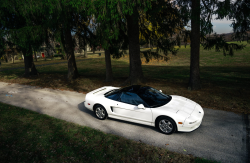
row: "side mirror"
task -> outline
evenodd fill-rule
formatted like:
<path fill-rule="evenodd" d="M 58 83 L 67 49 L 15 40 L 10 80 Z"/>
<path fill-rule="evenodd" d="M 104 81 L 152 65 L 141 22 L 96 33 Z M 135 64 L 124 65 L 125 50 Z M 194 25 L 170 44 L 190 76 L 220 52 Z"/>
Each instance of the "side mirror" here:
<path fill-rule="evenodd" d="M 138 107 L 140 109 L 145 109 L 144 105 L 143 104 L 139 104 Z"/>
<path fill-rule="evenodd" d="M 162 90 L 158 90 L 161 92 L 162 92 Z"/>

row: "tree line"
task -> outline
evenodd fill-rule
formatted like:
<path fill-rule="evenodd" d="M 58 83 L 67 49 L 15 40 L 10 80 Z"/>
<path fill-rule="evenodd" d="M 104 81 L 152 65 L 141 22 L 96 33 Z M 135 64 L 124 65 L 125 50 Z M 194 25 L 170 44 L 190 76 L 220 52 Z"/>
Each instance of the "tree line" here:
<path fill-rule="evenodd" d="M 38 50 L 43 43 L 50 47 L 49 40 L 55 40 L 61 44 L 66 54 L 66 58 L 68 62 L 68 68 L 67 79 L 73 80 L 79 77 L 77 66 L 75 60 L 74 49 L 76 45 L 75 41 L 72 37 L 73 31 L 79 40 L 79 47 L 86 51 L 87 45 L 95 47 L 101 44 L 105 51 L 106 73 L 106 81 L 112 81 L 113 77 L 111 61 L 111 56 L 118 59 L 129 49 L 129 72 L 128 77 L 124 84 L 136 84 L 145 82 L 141 64 L 141 56 L 142 54 L 148 62 L 153 57 L 166 59 L 169 53 L 176 55 L 178 52 L 176 45 L 180 46 L 181 41 L 186 43 L 191 39 L 190 75 L 188 88 L 192 90 L 201 89 L 200 72 L 199 66 L 200 46 L 207 50 L 215 49 L 217 51 L 223 50 L 224 55 L 233 55 L 234 50 L 241 50 L 246 46 L 242 44 L 228 43 L 221 36 L 211 37 L 206 37 L 213 32 L 211 20 L 213 15 L 216 15 L 217 19 L 234 19 L 232 25 L 235 35 L 238 39 L 242 39 L 245 33 L 250 30 L 250 0 L 222 1 L 218 0 L 176 0 L 172 1 L 168 0 L 49 0 L 45 1 L 35 0 L 31 1 L 25 0 L 2 0 L 0 6 L 0 57 L 3 53 L 7 43 L 9 47 L 15 46 L 24 54 L 25 72 L 25 76 L 35 75 L 38 73 L 33 61 L 32 52 Z M 140 50 L 140 44 L 142 37 L 144 43 L 153 44 L 156 48 L 156 53 L 151 50 L 141 54 Z M 191 23 L 191 31 L 184 28 Z"/>

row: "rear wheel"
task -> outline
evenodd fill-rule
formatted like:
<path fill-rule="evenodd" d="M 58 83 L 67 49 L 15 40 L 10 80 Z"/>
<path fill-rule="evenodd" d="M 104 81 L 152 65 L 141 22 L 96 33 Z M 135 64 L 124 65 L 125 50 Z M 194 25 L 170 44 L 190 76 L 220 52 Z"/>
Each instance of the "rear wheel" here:
<path fill-rule="evenodd" d="M 156 127 L 163 133 L 169 135 L 175 132 L 177 127 L 176 126 L 175 122 L 170 118 L 168 117 L 162 117 L 158 119 L 156 123 Z"/>
<path fill-rule="evenodd" d="M 97 118 L 101 120 L 105 120 L 107 117 L 107 113 L 105 109 L 102 105 L 96 105 L 94 109 L 95 114 Z"/>

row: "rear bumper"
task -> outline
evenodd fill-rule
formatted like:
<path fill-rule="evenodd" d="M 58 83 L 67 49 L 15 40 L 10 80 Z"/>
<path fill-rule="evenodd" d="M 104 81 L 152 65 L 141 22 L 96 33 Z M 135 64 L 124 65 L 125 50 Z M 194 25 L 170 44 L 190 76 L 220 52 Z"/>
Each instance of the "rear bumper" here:
<path fill-rule="evenodd" d="M 87 104 L 85 100 L 84 102 L 83 102 L 85 107 L 89 110 L 93 111 L 93 106 Z"/>

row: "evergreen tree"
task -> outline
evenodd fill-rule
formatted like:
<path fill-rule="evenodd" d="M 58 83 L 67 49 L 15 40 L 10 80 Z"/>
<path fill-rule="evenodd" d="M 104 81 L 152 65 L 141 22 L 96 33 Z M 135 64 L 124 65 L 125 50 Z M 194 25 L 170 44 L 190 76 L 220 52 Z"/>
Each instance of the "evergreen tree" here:
<path fill-rule="evenodd" d="M 235 38 L 242 40 L 245 38 L 243 37 L 247 37 L 248 43 L 250 43 L 248 37 L 249 39 L 248 33 L 246 33 L 250 31 L 250 0 L 235 0 L 237 1 L 224 0 L 226 1 L 218 2 L 218 8 L 216 12 L 217 15 L 218 13 L 218 19 L 222 19 L 225 18 L 234 20 L 231 25 L 233 28 L 235 34 Z"/>
<path fill-rule="evenodd" d="M 139 39 L 139 31 L 143 26 L 139 25 L 141 20 L 140 17 L 140 13 L 147 13 L 147 17 L 152 22 L 154 30 L 148 32 L 145 36 L 146 40 L 148 41 L 154 36 L 155 44 L 157 47 L 157 52 L 155 53 L 150 52 L 144 54 L 148 59 L 153 56 L 156 57 L 164 57 L 159 54 L 160 49 L 167 55 L 169 51 L 175 54 L 178 50 L 174 48 L 177 42 L 176 41 L 172 41 L 167 37 L 174 34 L 177 26 L 183 27 L 178 15 L 177 11 L 173 5 L 169 2 L 165 2 L 165 0 L 153 1 L 137 1 L 133 0 L 125 1 L 121 1 L 108 0 L 104 1 L 95 1 L 98 8 L 101 11 L 96 15 L 97 19 L 107 22 L 107 20 L 112 20 L 113 24 L 118 24 L 118 22 L 122 22 L 126 23 L 126 34 L 128 37 L 129 50 L 130 70 L 129 78 L 125 82 L 125 84 L 136 84 L 144 81 L 144 78 L 141 65 L 141 57 Z M 109 40 L 114 39 L 118 40 L 119 33 L 125 30 L 121 30 L 117 27 L 122 27 L 117 25 L 113 27 L 112 33 L 109 37 Z M 156 34 L 155 30 L 160 33 L 158 37 L 154 35 Z M 110 29 L 104 28 L 107 29 L 108 33 Z"/>
<path fill-rule="evenodd" d="M 30 14 L 27 14 L 26 17 L 22 14 L 22 8 L 23 6 L 19 3 L 15 1 L 4 1 L 0 5 L 1 24 L 2 28 L 0 33 L 4 33 L 5 36 L 7 40 L 6 42 L 12 49 L 14 45 L 15 46 L 17 50 L 22 52 L 24 56 L 25 70 L 25 76 L 33 75 L 37 75 L 37 71 L 33 62 L 32 48 L 33 49 L 38 49 L 44 41 L 45 40 L 44 33 L 45 29 L 37 24 L 40 22 L 40 19 L 34 19 L 34 15 Z M 42 16 L 38 17 L 42 19 Z M 26 20 L 29 19 L 29 21 Z"/>
<path fill-rule="evenodd" d="M 78 73 L 77 68 L 75 61 L 74 50 L 74 43 L 72 37 L 72 31 L 76 28 L 76 24 L 77 20 L 76 18 L 80 13 L 82 17 L 87 11 L 89 6 L 90 1 L 85 0 L 80 3 L 76 1 L 62 1 L 60 0 L 42 1 L 37 0 L 26 2 L 26 0 L 13 0 L 11 1 L 5 1 L 5 5 L 10 11 L 12 7 L 13 8 L 18 11 L 19 15 L 21 15 L 27 23 L 24 27 L 24 29 L 29 29 L 29 31 L 36 31 L 38 28 L 44 37 L 51 37 L 52 41 L 53 39 L 60 40 L 64 49 L 66 53 L 66 57 L 68 61 L 68 73 L 67 77 L 69 80 L 74 79 L 78 77 Z M 51 31 L 52 35 L 47 34 L 48 29 Z M 46 38 L 45 41 L 49 47 L 48 39 Z M 77 10 L 76 6 L 80 6 Z M 36 24 L 36 26 L 33 25 Z"/>
<path fill-rule="evenodd" d="M 230 14 L 228 7 L 228 1 L 230 5 L 230 0 L 227 0 L 224 2 L 225 6 L 221 5 L 221 2 L 217 0 L 177 0 L 173 3 L 179 7 L 179 11 L 182 16 L 186 25 L 188 22 L 188 20 L 191 20 L 191 32 L 187 31 L 184 31 L 185 35 L 191 39 L 191 45 L 190 68 L 190 75 L 188 87 L 189 89 L 194 90 L 201 89 L 200 72 L 199 66 L 200 44 L 202 45 L 204 49 L 209 50 L 213 49 L 214 47 L 217 52 L 223 49 L 224 55 L 233 55 L 233 50 L 240 50 L 244 48 L 244 45 L 240 45 L 233 43 L 226 43 L 222 36 L 217 36 L 215 33 L 215 37 L 209 38 L 211 37 L 206 37 L 207 34 L 211 34 L 213 32 L 211 20 L 212 20 L 212 15 L 220 13 L 222 15 L 217 18 L 222 18 Z M 185 41 L 188 39 L 184 40 Z"/>

